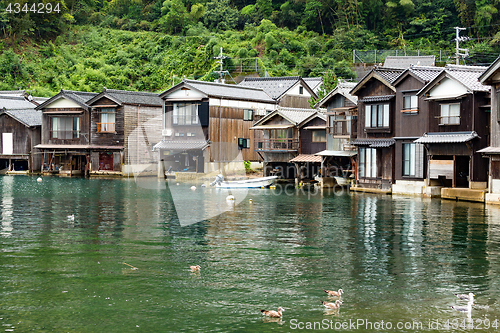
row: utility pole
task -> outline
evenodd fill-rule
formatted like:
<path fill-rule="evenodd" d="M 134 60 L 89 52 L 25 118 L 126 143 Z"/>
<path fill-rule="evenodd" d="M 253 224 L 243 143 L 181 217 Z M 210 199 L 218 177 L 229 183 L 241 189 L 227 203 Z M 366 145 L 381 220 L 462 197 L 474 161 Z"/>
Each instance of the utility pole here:
<path fill-rule="evenodd" d="M 220 55 L 216 57 L 214 57 L 214 59 L 218 59 L 219 61 L 220 66 L 220 70 L 214 72 L 219 73 L 219 83 L 222 83 L 223 81 L 223 74 L 227 72 L 228 71 L 223 71 L 223 60 L 229 57 L 223 55 L 223 49 L 224 48 L 220 47 Z"/>
<path fill-rule="evenodd" d="M 456 39 L 455 37 L 456 45 L 456 65 L 459 65 L 459 57 L 461 56 L 465 58 L 466 57 L 470 54 L 468 53 L 469 49 L 465 49 L 459 48 L 459 42 L 467 41 L 470 38 L 466 37 L 463 37 L 459 36 L 460 31 L 462 30 L 466 30 L 466 28 L 455 27 L 456 31 Z M 460 53 L 461 51 L 465 53 Z"/>

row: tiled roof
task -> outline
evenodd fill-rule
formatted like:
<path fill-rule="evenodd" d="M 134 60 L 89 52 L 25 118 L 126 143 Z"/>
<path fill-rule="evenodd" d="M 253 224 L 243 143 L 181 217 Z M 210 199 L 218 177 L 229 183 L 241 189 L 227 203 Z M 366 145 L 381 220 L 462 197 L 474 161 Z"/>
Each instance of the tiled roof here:
<path fill-rule="evenodd" d="M 210 144 L 206 141 L 195 141 L 181 140 L 175 141 L 163 140 L 154 145 L 153 150 L 163 149 L 172 150 L 186 150 L 199 149 L 203 150 Z"/>
<path fill-rule="evenodd" d="M 89 105 L 85 103 L 97 95 L 97 93 L 66 90 L 62 90 L 57 94 L 36 107 L 37 109 L 41 109 L 62 97 L 69 99 L 73 101 L 81 106 L 85 109 L 89 109 Z"/>
<path fill-rule="evenodd" d="M 261 119 L 255 123 L 253 127 L 256 127 L 262 124 L 265 124 L 266 121 L 272 118 L 277 114 L 287 120 L 291 123 L 296 126 L 313 117 L 317 116 L 326 121 L 326 115 L 313 109 L 304 109 L 284 108 L 280 108 L 272 112 Z"/>
<path fill-rule="evenodd" d="M 291 76 L 289 77 L 279 77 L 257 78 L 246 78 L 238 84 L 239 86 L 259 88 L 264 90 L 269 96 L 274 99 L 278 99 L 301 79 L 299 76 Z"/>
<path fill-rule="evenodd" d="M 482 66 L 474 66 L 452 65 L 446 65 L 445 68 L 446 73 L 450 75 L 467 87 L 470 91 L 482 91 L 486 92 L 490 91 L 490 87 L 484 85 L 479 82 L 479 78 L 482 74 L 487 68 Z"/>
<path fill-rule="evenodd" d="M 290 162 L 306 162 L 317 163 L 321 163 L 323 157 L 310 154 L 299 154 L 299 155 L 289 161 Z"/>
<path fill-rule="evenodd" d="M 352 144 L 354 145 L 361 146 L 367 146 L 371 148 L 378 148 L 389 147 L 395 144 L 395 140 L 394 138 L 384 139 L 367 139 L 359 138 L 354 140 Z"/>
<path fill-rule="evenodd" d="M 425 144 L 434 143 L 462 143 L 470 141 L 475 138 L 479 138 L 478 134 L 474 131 L 470 132 L 447 132 L 445 133 L 441 132 L 427 133 L 418 139 L 413 142 L 417 143 L 421 143 Z"/>
<path fill-rule="evenodd" d="M 6 95 L 4 96 L 0 96 L 0 109 L 6 108 L 7 109 L 33 109 L 36 105 L 28 101 L 23 97 L 16 96 L 10 95 Z"/>
<path fill-rule="evenodd" d="M 0 96 L 14 96 L 21 97 L 25 95 L 26 91 L 24 90 L 8 90 L 4 91 L 0 91 Z"/>
<path fill-rule="evenodd" d="M 171 90 L 176 89 L 178 85 L 185 84 L 195 89 L 200 91 L 210 97 L 223 98 L 254 101 L 275 104 L 275 101 L 265 92 L 262 89 L 229 84 L 191 80 L 184 79 L 183 82 L 175 86 L 160 94 L 160 96 L 165 96 Z"/>
<path fill-rule="evenodd" d="M 321 85 L 323 81 L 322 77 L 309 77 L 307 78 L 303 78 L 303 82 L 304 80 L 312 90 L 316 90 Z"/>
<path fill-rule="evenodd" d="M 377 67 L 377 66 L 372 70 L 386 80 L 388 82 L 391 84 L 395 81 L 404 70 L 405 69 L 397 68 L 393 68 Z"/>
<path fill-rule="evenodd" d="M 369 103 L 375 102 L 379 102 L 388 101 L 395 97 L 395 95 L 383 95 L 381 96 L 367 96 L 363 98 L 358 100 L 358 102 Z"/>
<path fill-rule="evenodd" d="M 153 105 L 160 106 L 163 104 L 163 100 L 159 96 L 158 94 L 149 92 L 144 92 L 128 91 L 120 90 L 104 89 L 104 91 L 87 102 L 89 104 L 91 104 L 102 97 L 107 96 L 116 101 L 120 103 L 127 104 Z"/>
<path fill-rule="evenodd" d="M 477 151 L 477 152 L 487 154 L 500 154 L 500 147 L 488 146 L 490 147 L 487 147 Z"/>
<path fill-rule="evenodd" d="M 435 62 L 435 56 L 387 56 L 384 63 L 384 67 L 400 68 L 405 69 L 413 65 L 434 66 Z"/>
<path fill-rule="evenodd" d="M 441 67 L 421 66 L 412 66 L 407 70 L 412 73 L 421 79 L 426 82 L 432 81 L 435 78 L 445 69 Z"/>
<path fill-rule="evenodd" d="M 42 112 L 40 111 L 35 110 L 32 108 L 30 109 L 14 109 L 6 110 L 5 113 L 8 114 L 15 119 L 29 127 L 37 126 L 41 126 L 42 122 Z"/>
<path fill-rule="evenodd" d="M 329 103 L 328 102 L 334 95 L 339 94 L 343 95 L 345 98 L 349 99 L 352 103 L 357 104 L 358 100 L 358 97 L 350 94 L 350 91 L 355 87 L 357 83 L 353 82 L 340 81 L 336 88 L 334 89 L 330 92 L 321 100 L 314 106 L 317 107 L 326 107 L 325 103 Z"/>
<path fill-rule="evenodd" d="M 486 82 L 490 80 L 495 72 L 500 68 L 500 56 L 481 74 L 482 75 L 478 78 L 480 82 L 486 84 Z"/>

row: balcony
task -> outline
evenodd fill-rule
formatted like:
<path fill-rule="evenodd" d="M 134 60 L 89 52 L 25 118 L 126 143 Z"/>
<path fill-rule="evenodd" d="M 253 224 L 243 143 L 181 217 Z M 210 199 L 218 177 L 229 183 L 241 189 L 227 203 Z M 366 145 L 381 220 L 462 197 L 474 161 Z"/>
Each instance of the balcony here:
<path fill-rule="evenodd" d="M 261 139 L 257 141 L 257 146 L 256 150 L 259 151 L 282 152 L 297 151 L 299 146 L 299 141 L 296 139 Z"/>
<path fill-rule="evenodd" d="M 115 123 L 97 123 L 97 132 L 100 133 L 114 133 L 115 131 Z"/>
<path fill-rule="evenodd" d="M 357 119 L 350 119 L 344 120 L 346 119 L 339 119 L 341 120 L 336 120 L 333 122 L 333 126 L 327 127 L 327 133 L 333 135 L 331 136 L 344 137 L 356 137 L 357 135 Z"/>

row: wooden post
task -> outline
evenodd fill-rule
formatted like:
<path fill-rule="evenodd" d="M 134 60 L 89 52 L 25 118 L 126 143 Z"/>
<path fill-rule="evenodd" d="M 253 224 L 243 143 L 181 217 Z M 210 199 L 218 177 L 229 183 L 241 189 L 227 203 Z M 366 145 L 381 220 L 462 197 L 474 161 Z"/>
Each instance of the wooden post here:
<path fill-rule="evenodd" d="M 70 156 L 70 164 L 69 162 L 70 166 L 70 177 L 72 176 L 72 172 L 73 168 L 72 165 L 73 157 L 71 153 Z"/>
<path fill-rule="evenodd" d="M 453 172 L 452 187 L 455 188 L 456 186 L 456 175 L 457 177 L 456 172 L 456 155 L 453 155 Z"/>

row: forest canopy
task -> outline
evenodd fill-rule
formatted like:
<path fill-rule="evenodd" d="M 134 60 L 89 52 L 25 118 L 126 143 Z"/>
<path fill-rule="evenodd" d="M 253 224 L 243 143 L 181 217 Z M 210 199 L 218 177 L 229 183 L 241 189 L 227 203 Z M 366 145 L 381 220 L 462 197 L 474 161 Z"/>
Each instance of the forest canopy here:
<path fill-rule="evenodd" d="M 61 88 L 95 91 L 104 86 L 109 88 L 160 91 L 185 76 L 205 80 L 214 80 L 212 72 L 217 63 L 214 59 L 223 47 L 225 55 L 229 56 L 224 65 L 231 72 L 256 72 L 260 75 L 279 76 L 284 75 L 321 76 L 330 71 L 336 76 L 349 79 L 355 76 L 352 70 L 352 50 L 398 49 L 403 51 L 412 50 L 443 50 L 454 53 L 455 26 L 466 27 L 460 34 L 470 38 L 459 46 L 469 48 L 472 57 L 466 60 L 470 63 L 489 64 L 500 52 L 500 14 L 498 10 L 500 0 L 435 0 L 431 1 L 409 0 L 288 0 L 89 0 L 41 1 L 60 10 L 42 13 L 33 6 L 41 2 L 19 0 L 17 8 L 9 2 L 1 0 L 0 5 L 0 76 L 0 89 L 31 89 L 42 95 L 50 95 Z"/>

